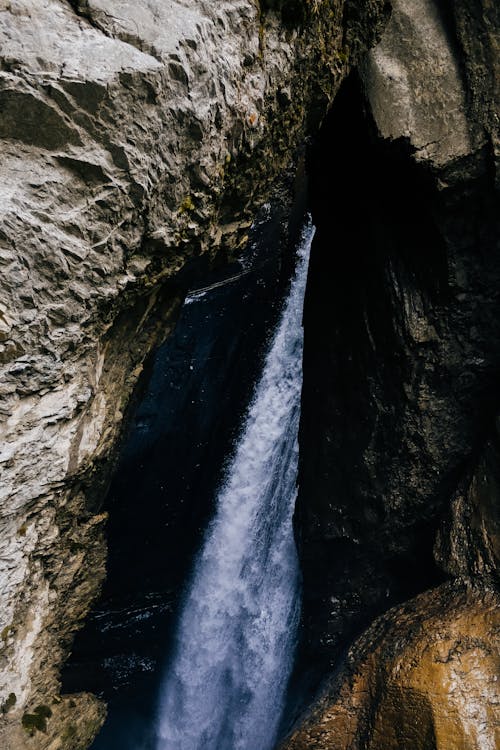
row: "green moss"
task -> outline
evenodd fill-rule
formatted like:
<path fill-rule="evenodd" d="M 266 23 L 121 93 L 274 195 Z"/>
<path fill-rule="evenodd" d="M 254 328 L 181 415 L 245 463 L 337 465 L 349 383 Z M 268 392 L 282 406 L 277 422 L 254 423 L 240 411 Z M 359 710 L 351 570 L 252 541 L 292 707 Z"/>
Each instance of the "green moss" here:
<path fill-rule="evenodd" d="M 0 639 L 5 642 L 7 641 L 10 636 L 11 635 L 12 635 L 15 629 L 13 625 L 9 625 L 4 627 L 0 633 Z"/>
<path fill-rule="evenodd" d="M 52 715 L 51 709 L 45 705 L 40 705 L 35 708 L 34 713 L 25 713 L 22 718 L 22 725 L 25 730 L 30 736 L 34 735 L 36 731 L 45 732 L 47 731 L 47 721 Z"/>
<path fill-rule="evenodd" d="M 47 727 L 45 718 L 37 714 L 25 713 L 22 718 L 22 725 L 25 731 L 31 736 L 33 736 L 37 730 L 45 732 Z"/>
<path fill-rule="evenodd" d="M 11 692 L 8 697 L 2 704 L 0 708 L 1 713 L 5 714 L 16 704 L 17 700 L 16 696 L 15 694 Z"/>
<path fill-rule="evenodd" d="M 68 743 L 76 737 L 77 733 L 77 727 L 73 724 L 67 724 L 64 728 L 61 734 L 61 739 L 63 742 L 65 747 L 67 743 Z"/>
<path fill-rule="evenodd" d="M 191 196 L 187 195 L 182 201 L 180 205 L 178 210 L 180 214 L 181 213 L 190 212 L 195 210 L 195 205 Z"/>

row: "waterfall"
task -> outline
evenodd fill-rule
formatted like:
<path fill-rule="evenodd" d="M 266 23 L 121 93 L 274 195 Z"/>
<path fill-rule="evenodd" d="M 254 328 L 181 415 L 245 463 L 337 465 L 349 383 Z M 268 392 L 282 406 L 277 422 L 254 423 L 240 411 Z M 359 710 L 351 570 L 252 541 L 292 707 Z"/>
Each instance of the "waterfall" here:
<path fill-rule="evenodd" d="M 218 493 L 215 515 L 207 530 L 181 614 L 174 650 L 161 691 L 157 732 L 156 750 L 270 750 L 275 743 L 294 655 L 300 600 L 299 572 L 292 527 L 292 517 L 295 503 L 298 454 L 298 431 L 302 377 L 302 313 L 309 255 L 314 229 L 309 223 L 304 229 L 298 249 L 295 275 L 268 350 L 261 376 L 244 419 L 239 438 Z"/>

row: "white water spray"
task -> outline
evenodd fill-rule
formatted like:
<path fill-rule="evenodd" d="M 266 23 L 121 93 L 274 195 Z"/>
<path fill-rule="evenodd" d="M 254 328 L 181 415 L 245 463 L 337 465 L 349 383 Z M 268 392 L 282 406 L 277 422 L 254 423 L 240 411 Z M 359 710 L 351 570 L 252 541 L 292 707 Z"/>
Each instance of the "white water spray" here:
<path fill-rule="evenodd" d="M 302 313 L 309 255 L 314 229 L 310 225 L 305 228 L 299 247 L 296 272 L 241 431 L 235 451 L 218 494 L 215 517 L 208 528 L 179 623 L 174 654 L 162 687 L 157 734 L 157 750 L 271 750 L 275 743 L 294 655 L 299 611 L 299 572 L 292 527 L 292 516 L 295 504 L 298 452 L 298 431 L 302 377 Z"/>

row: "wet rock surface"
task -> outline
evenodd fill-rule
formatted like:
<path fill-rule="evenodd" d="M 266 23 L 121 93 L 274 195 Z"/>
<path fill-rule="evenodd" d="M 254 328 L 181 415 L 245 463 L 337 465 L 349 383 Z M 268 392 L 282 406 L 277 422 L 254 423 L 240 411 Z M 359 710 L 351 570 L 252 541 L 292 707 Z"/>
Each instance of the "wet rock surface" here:
<path fill-rule="evenodd" d="M 380 617 L 349 650 L 342 675 L 331 681 L 326 695 L 320 699 L 313 713 L 283 747 L 289 750 L 358 750 L 399 750 L 413 748 L 417 750 L 477 750 L 498 747 L 500 740 L 500 704 L 498 686 L 500 663 L 500 599 L 496 589 L 487 585 L 449 583 L 426 593 Z"/>

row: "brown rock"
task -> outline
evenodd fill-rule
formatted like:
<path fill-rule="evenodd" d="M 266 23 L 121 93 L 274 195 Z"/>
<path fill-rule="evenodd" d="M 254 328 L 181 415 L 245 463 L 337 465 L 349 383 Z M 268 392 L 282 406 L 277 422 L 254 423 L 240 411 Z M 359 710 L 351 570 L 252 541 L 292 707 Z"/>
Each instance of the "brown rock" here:
<path fill-rule="evenodd" d="M 79 693 L 62 697 L 54 696 L 45 704 L 30 707 L 23 715 L 21 723 L 14 716 L 6 718 L 0 727 L 0 746 L 5 750 L 76 750 L 82 747 L 88 747 L 94 739 L 104 720 L 106 713 L 105 705 L 93 695 L 86 693 Z M 53 736 L 54 726 L 59 728 L 57 736 Z"/>
<path fill-rule="evenodd" d="M 498 683 L 500 671 L 500 597 L 494 589 L 484 586 L 450 583 L 423 594 L 379 618 L 351 648 L 342 675 L 332 682 L 304 725 L 296 731 L 283 747 L 287 750 L 422 750 L 494 750 L 500 746 L 500 693 Z"/>

